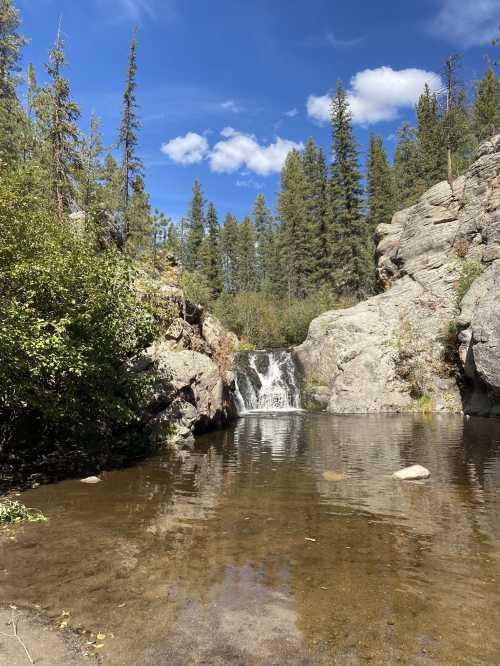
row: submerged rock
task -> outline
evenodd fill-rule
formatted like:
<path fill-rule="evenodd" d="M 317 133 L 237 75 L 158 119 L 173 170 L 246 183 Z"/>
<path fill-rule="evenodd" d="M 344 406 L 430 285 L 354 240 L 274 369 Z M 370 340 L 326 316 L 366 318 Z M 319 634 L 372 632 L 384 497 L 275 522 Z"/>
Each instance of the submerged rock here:
<path fill-rule="evenodd" d="M 416 464 L 405 468 L 398 471 L 393 474 L 393 478 L 400 480 L 413 480 L 426 479 L 430 477 L 431 475 L 430 471 L 426 468 L 418 464 Z"/>

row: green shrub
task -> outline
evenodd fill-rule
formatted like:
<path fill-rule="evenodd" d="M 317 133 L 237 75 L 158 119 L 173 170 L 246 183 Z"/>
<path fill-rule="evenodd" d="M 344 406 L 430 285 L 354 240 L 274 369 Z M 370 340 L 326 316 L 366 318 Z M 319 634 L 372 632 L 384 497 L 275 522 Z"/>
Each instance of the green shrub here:
<path fill-rule="evenodd" d="M 29 522 L 45 522 L 47 519 L 42 512 L 36 509 L 32 509 L 27 507 L 18 501 L 8 499 L 0 500 L 0 524 L 12 524 L 26 521 Z"/>
<path fill-rule="evenodd" d="M 52 214 L 31 175 L 22 173 L 0 174 L 0 313 L 0 457 L 14 465 L 21 445 L 35 456 L 41 454 L 43 443 L 56 439 L 74 439 L 82 449 L 88 444 L 104 451 L 107 437 L 138 421 L 142 399 L 146 388 L 143 379 L 126 371 L 126 361 L 151 341 L 155 332 L 153 318 L 139 302 L 134 286 L 134 271 L 127 259 L 113 249 L 97 253 L 95 237 L 72 228 L 70 220 L 60 221 Z"/>
<path fill-rule="evenodd" d="M 211 306 L 216 316 L 223 322 L 226 327 L 234 332 L 254 348 L 281 347 L 299 344 L 306 338 L 309 326 L 313 318 L 334 307 L 343 307 L 329 289 L 322 288 L 312 295 L 304 299 L 288 299 L 255 292 L 245 292 L 234 295 L 224 294 Z"/>

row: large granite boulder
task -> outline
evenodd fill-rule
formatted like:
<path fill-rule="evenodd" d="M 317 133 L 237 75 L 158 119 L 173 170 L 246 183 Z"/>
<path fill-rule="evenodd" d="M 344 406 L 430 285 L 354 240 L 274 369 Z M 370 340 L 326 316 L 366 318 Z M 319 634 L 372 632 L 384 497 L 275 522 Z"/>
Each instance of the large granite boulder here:
<path fill-rule="evenodd" d="M 327 312 L 312 322 L 306 341 L 294 350 L 302 371 L 305 403 L 335 413 L 419 411 L 461 411 L 463 399 L 474 412 L 495 413 L 500 376 L 498 355 L 500 291 L 496 281 L 498 257 L 500 253 L 500 135 L 481 145 L 472 166 L 450 186 L 447 182 L 440 183 L 424 193 L 417 204 L 394 215 L 391 224 L 380 225 L 377 230 L 377 259 L 379 280 L 385 291 L 351 308 Z M 457 366 L 457 325 L 462 341 L 470 340 L 467 353 L 461 346 L 461 358 L 469 357 L 464 369 Z M 469 396 L 477 393 L 479 383 L 488 400 L 469 400 Z M 475 283 L 470 277 L 491 266 Z M 461 299 L 469 287 L 468 279 L 473 285 L 464 299 L 461 314 Z"/>
<path fill-rule="evenodd" d="M 465 408 L 466 412 L 500 416 L 500 261 L 497 260 L 475 280 L 462 302 L 461 312 L 458 319 L 460 348 L 460 357 L 467 376 L 471 382 L 472 390 L 466 395 Z"/>

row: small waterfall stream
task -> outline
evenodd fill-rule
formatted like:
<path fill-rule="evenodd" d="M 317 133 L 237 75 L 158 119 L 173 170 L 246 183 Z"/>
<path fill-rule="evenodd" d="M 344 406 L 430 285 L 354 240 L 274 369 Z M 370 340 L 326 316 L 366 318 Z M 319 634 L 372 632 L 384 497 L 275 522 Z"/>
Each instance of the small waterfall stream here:
<path fill-rule="evenodd" d="M 236 362 L 236 378 L 235 395 L 239 413 L 259 411 L 266 412 L 299 410 L 301 406 L 300 401 L 300 394 L 295 363 L 290 352 L 286 350 L 243 352 L 238 354 Z"/>

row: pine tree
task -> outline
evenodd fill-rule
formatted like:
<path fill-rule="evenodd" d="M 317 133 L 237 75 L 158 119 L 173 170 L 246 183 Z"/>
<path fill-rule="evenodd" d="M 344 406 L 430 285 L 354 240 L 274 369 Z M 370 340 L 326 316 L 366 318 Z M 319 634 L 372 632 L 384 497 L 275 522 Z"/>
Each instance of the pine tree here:
<path fill-rule="evenodd" d="M 446 178 L 446 148 L 443 142 L 437 99 L 435 94 L 430 92 L 430 87 L 426 84 L 423 92 L 419 99 L 416 109 L 417 123 L 417 134 L 420 175 L 418 189 L 422 192 L 437 183 Z"/>
<path fill-rule="evenodd" d="M 195 180 L 192 191 L 192 198 L 187 220 L 186 247 L 186 254 L 185 261 L 187 270 L 194 271 L 199 270 L 202 264 L 201 259 L 200 252 L 205 233 L 204 200 L 200 182 Z"/>
<path fill-rule="evenodd" d="M 358 297 L 363 297 L 372 292 L 374 284 L 374 263 L 368 226 L 363 218 L 361 197 L 362 192 L 357 149 L 351 125 L 352 117 L 346 94 L 340 82 L 338 82 L 334 99 L 332 100 L 331 115 L 333 139 L 332 146 L 331 191 L 331 211 L 334 227 L 334 244 L 335 288 L 340 293 Z"/>
<path fill-rule="evenodd" d="M 71 100 L 70 90 L 68 81 L 62 75 L 62 70 L 66 65 L 62 36 L 59 28 L 54 46 L 49 53 L 49 62 L 47 66 L 50 82 L 47 92 L 48 110 L 48 125 L 47 130 L 50 153 L 51 186 L 54 203 L 60 219 L 69 209 L 73 199 L 74 189 L 74 178 L 80 166 L 78 149 L 80 136 L 75 123 L 81 114 L 78 105 Z"/>
<path fill-rule="evenodd" d="M 204 240 L 203 245 L 202 257 L 203 265 L 202 269 L 210 288 L 213 297 L 216 298 L 222 293 L 223 289 L 222 257 L 220 243 L 220 230 L 217 215 L 214 205 L 210 202 L 208 205 L 206 222 L 207 224 L 207 234 Z"/>
<path fill-rule="evenodd" d="M 422 189 L 420 185 L 420 166 L 418 145 L 416 139 L 416 130 L 407 123 L 403 123 L 397 133 L 397 143 L 394 155 L 393 171 L 395 194 L 395 207 L 397 211 L 408 207 L 412 205 L 417 201 Z"/>
<path fill-rule="evenodd" d="M 140 123 L 137 114 L 138 105 L 136 100 L 137 52 L 137 43 L 135 37 L 131 41 L 129 56 L 126 85 L 123 98 L 122 118 L 119 135 L 119 146 L 122 150 L 122 218 L 121 244 L 124 248 L 128 238 L 130 225 L 129 216 L 129 201 L 132 191 L 132 186 L 138 176 L 142 176 L 143 164 L 136 152 L 138 141 L 137 132 L 140 128 Z"/>
<path fill-rule="evenodd" d="M 20 62 L 22 49 L 27 41 L 19 32 L 20 22 L 19 12 L 14 6 L 11 0 L 0 0 L 0 158 L 6 160 L 15 160 L 23 154 L 24 137 L 26 130 L 27 120 L 16 94 L 16 90 L 19 82 Z"/>
<path fill-rule="evenodd" d="M 100 190 L 100 181 L 102 177 L 102 170 L 101 159 L 103 151 L 102 139 L 100 131 L 100 121 L 96 115 L 92 112 L 90 123 L 89 134 L 82 139 L 80 147 L 80 162 L 81 168 L 79 180 L 79 204 L 84 211 L 90 216 L 98 214 L 98 209 Z"/>
<path fill-rule="evenodd" d="M 26 38 L 19 33 L 20 21 L 19 11 L 16 9 L 11 0 L 0 0 L 0 101 L 16 98 L 16 89 L 20 80 L 19 73 L 21 70 L 20 63 L 21 53 L 22 49 L 27 42 Z"/>
<path fill-rule="evenodd" d="M 446 104 L 442 121 L 442 128 L 447 157 L 447 173 L 448 183 L 452 186 L 454 178 L 468 164 L 468 157 L 467 152 L 470 139 L 470 122 L 467 114 L 465 94 L 458 79 L 458 70 L 460 63 L 460 55 L 454 54 L 445 59 L 444 74 L 446 86 Z"/>
<path fill-rule="evenodd" d="M 226 216 L 221 234 L 222 263 L 224 278 L 224 292 L 231 294 L 236 293 L 238 285 L 238 271 L 239 241 L 239 233 L 240 229 L 237 220 L 233 215 L 228 213 Z"/>
<path fill-rule="evenodd" d="M 127 253 L 134 257 L 147 257 L 153 252 L 154 234 L 153 222 L 149 198 L 145 188 L 143 179 L 140 175 L 136 175 L 132 185 L 132 191 L 129 199 L 128 212 L 128 233 L 126 249 Z"/>
<path fill-rule="evenodd" d="M 286 273 L 286 287 L 288 298 L 305 297 L 311 288 L 314 267 L 313 246 L 313 231 L 308 209 L 308 202 L 309 188 L 301 157 L 297 150 L 293 150 L 288 153 L 281 175 L 281 189 L 278 200 L 278 208 L 281 225 L 280 241 L 281 245 L 280 251 L 283 258 L 282 264 Z"/>
<path fill-rule="evenodd" d="M 270 292 L 271 288 L 270 274 L 271 270 L 273 243 L 273 217 L 267 205 L 263 194 L 259 194 L 256 198 L 253 210 L 253 219 L 256 236 L 256 289 L 260 291 Z"/>
<path fill-rule="evenodd" d="M 312 235 L 313 261 L 312 280 L 315 287 L 330 282 L 332 271 L 332 264 L 331 259 L 332 245 L 331 221 L 328 215 L 328 187 L 327 168 L 323 151 L 317 148 L 310 137 L 306 143 L 303 159 L 304 172 L 307 180 L 308 189 L 307 200 L 307 207 L 309 219 L 309 225 Z"/>
<path fill-rule="evenodd" d="M 241 292 L 248 292 L 255 291 L 256 284 L 255 277 L 256 255 L 255 247 L 256 245 L 256 236 L 254 227 L 249 216 L 245 216 L 239 229 L 236 275 L 236 291 Z"/>
<path fill-rule="evenodd" d="M 369 151 L 367 169 L 367 196 L 368 215 L 367 220 L 372 234 L 380 223 L 390 223 L 392 216 L 396 210 L 392 172 L 388 162 L 387 156 L 381 136 L 376 136 L 371 132 L 370 137 Z"/>
<path fill-rule="evenodd" d="M 492 67 L 488 67 L 482 80 L 476 82 L 476 91 L 473 110 L 473 129 L 475 137 L 478 142 L 491 137 L 500 131 L 500 81 Z"/>

